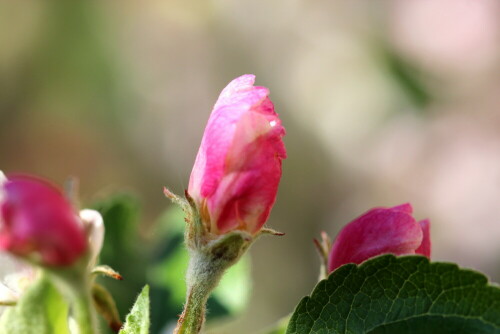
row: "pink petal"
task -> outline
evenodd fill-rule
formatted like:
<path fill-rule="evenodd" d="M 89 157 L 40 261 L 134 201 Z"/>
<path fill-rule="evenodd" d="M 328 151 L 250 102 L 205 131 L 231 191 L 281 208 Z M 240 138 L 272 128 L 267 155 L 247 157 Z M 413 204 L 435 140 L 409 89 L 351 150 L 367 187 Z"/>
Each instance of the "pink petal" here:
<path fill-rule="evenodd" d="M 188 191 L 199 207 L 207 207 L 210 218 L 211 232 L 216 233 L 224 233 L 233 229 L 243 229 L 253 233 L 259 230 L 265 222 L 274 203 L 281 174 L 281 160 L 286 157 L 286 152 L 282 139 L 285 131 L 271 101 L 268 97 L 269 91 L 264 87 L 253 86 L 255 78 L 253 75 L 244 75 L 232 81 L 222 92 L 209 119 L 191 175 Z"/>
<path fill-rule="evenodd" d="M 420 254 L 429 258 L 431 257 L 431 250 L 430 229 L 430 221 L 427 219 L 418 222 L 420 225 L 422 229 L 423 235 L 423 239 L 421 245 L 417 248 L 415 252 L 416 254 Z"/>
<path fill-rule="evenodd" d="M 256 76 L 250 75 L 245 75 L 233 80 L 222 92 L 216 104 L 208 121 L 196 160 L 191 175 L 188 191 L 193 198 L 200 200 L 204 197 L 208 197 L 212 195 L 224 174 L 225 162 L 225 158 L 232 144 L 237 124 L 242 116 L 256 105 L 265 100 L 269 92 L 266 88 L 252 86 Z"/>
<path fill-rule="evenodd" d="M 391 253 L 396 255 L 409 254 L 414 254 L 416 249 L 421 245 L 423 237 L 423 233 L 420 226 L 411 215 L 406 212 L 412 206 L 400 206 L 391 209 L 377 208 L 369 211 L 344 227 L 337 237 L 332 248 L 329 259 L 329 270 L 332 271 L 343 264 L 350 263 L 354 263 L 358 264 L 372 257 L 387 253 Z"/>
<path fill-rule="evenodd" d="M 14 254 L 21 256 L 27 256 L 34 252 L 38 252 L 41 256 L 43 263 L 50 266 L 62 266 L 71 264 L 84 253 L 87 247 L 86 237 L 79 221 L 71 206 L 58 190 L 46 182 L 32 177 L 20 176 L 13 176 L 4 185 L 4 199 L 0 207 L 0 247 Z"/>
<path fill-rule="evenodd" d="M 223 179 L 216 192 L 209 200 L 209 208 L 213 215 L 214 230 L 223 233 L 235 228 L 244 229 L 252 233 L 258 231 L 268 218 L 271 208 L 275 201 L 281 174 L 281 157 L 277 156 L 275 147 L 268 142 L 268 138 L 263 137 L 260 141 L 262 145 L 254 143 L 247 148 L 248 162 L 234 172 L 229 173 Z"/>
<path fill-rule="evenodd" d="M 251 74 L 245 74 L 231 81 L 222 91 L 214 107 L 214 111 L 218 109 L 223 105 L 231 105 L 235 99 L 240 93 L 245 91 L 252 90 L 255 80 L 255 75 Z"/>
<path fill-rule="evenodd" d="M 398 206 L 393 207 L 389 210 L 395 211 L 399 211 L 404 212 L 410 214 L 414 213 L 413 212 L 413 208 L 411 204 L 409 203 L 405 203 Z"/>

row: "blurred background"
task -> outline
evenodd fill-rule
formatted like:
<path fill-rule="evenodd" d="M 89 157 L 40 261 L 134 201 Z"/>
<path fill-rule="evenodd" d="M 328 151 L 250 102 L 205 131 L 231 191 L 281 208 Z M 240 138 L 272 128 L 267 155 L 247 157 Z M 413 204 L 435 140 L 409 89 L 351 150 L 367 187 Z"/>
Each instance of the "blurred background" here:
<path fill-rule="evenodd" d="M 418 219 L 431 218 L 434 260 L 450 261 L 485 272 L 494 281 L 500 281 L 500 3 L 495 0 L 317 1 L 144 0 L 28 1 L 0 0 L 0 169 L 7 173 L 22 172 L 39 175 L 62 185 L 69 175 L 79 177 L 82 206 L 94 206 L 109 215 L 103 259 L 125 275 L 125 281 L 107 283 L 122 302 L 119 307 L 123 317 L 145 281 L 155 289 L 153 332 L 164 331 L 180 309 L 169 309 L 172 298 L 183 301 L 182 270 L 171 263 L 172 245 L 182 245 L 175 224 L 183 218 L 161 194 L 164 184 L 180 194 L 186 186 L 206 121 L 221 89 L 232 79 L 247 72 L 257 75 L 257 84 L 269 87 L 274 104 L 287 130 L 285 141 L 288 152 L 278 199 L 267 225 L 287 234 L 282 238 L 263 238 L 253 246 L 235 286 L 251 286 L 244 278 L 249 271 L 252 279 L 251 288 L 240 293 L 236 316 L 217 319 L 212 333 L 255 333 L 291 312 L 302 296 L 309 294 L 317 281 L 319 264 L 312 242 L 323 229 L 333 237 L 343 225 L 374 206 L 392 206 L 411 201 Z M 212 314 L 228 312 L 215 300 Z M 173 274 L 181 284 L 164 286 Z"/>

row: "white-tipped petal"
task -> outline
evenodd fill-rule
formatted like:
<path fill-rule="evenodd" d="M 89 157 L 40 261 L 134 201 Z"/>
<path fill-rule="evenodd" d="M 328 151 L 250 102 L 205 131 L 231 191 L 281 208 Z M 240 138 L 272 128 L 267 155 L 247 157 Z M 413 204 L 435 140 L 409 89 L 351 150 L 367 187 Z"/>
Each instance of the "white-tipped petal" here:
<path fill-rule="evenodd" d="M 14 291 L 4 284 L 0 282 L 0 304 L 8 305 L 6 304 L 16 303 L 19 298 L 19 295 L 14 292 Z"/>
<path fill-rule="evenodd" d="M 80 217 L 84 225 L 88 232 L 88 236 L 91 253 L 91 259 L 90 263 L 93 267 L 101 250 L 103 245 L 104 237 L 105 230 L 102 216 L 98 211 L 89 209 L 85 209 L 80 211 Z"/>
<path fill-rule="evenodd" d="M 0 283 L 0 305 L 14 305 L 25 292 L 28 288 L 34 281 L 36 278 L 36 272 L 33 267 L 21 264 L 19 270 L 6 275 Z"/>
<path fill-rule="evenodd" d="M 37 276 L 37 274 L 33 267 L 24 265 L 17 271 L 9 274 L 4 277 L 4 284 L 12 291 L 18 295 L 23 294 L 35 280 Z"/>
<path fill-rule="evenodd" d="M 3 185 L 3 184 L 7 182 L 7 179 L 4 173 L 0 170 L 0 201 L 2 201 L 4 196 Z"/>

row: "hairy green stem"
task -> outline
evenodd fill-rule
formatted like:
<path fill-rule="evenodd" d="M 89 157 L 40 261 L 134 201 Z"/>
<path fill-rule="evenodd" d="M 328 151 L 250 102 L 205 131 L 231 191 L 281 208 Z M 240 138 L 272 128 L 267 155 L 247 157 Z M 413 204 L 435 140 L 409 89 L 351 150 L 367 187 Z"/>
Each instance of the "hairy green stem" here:
<path fill-rule="evenodd" d="M 196 287 L 192 287 L 188 292 L 185 307 L 179 319 L 178 324 L 173 334 L 195 334 L 200 333 L 205 319 L 206 307 L 206 303 L 210 294 L 204 294 L 203 291 Z"/>
<path fill-rule="evenodd" d="M 203 246 L 198 248 L 194 247 L 190 247 L 190 260 L 186 276 L 187 292 L 186 304 L 177 324 L 174 334 L 195 334 L 200 333 L 205 319 L 206 303 L 212 291 L 218 284 L 225 271 L 236 262 L 247 249 L 253 238 L 245 232 L 235 231 L 222 236 L 217 239 L 207 243 Z"/>
<path fill-rule="evenodd" d="M 191 255 L 186 279 L 187 283 L 187 295 L 184 309 L 178 321 L 174 334 L 195 334 L 200 333 L 205 320 L 206 306 L 207 301 L 212 291 L 217 285 L 225 270 L 230 265 L 227 263 L 222 263 L 205 252 L 199 252 L 193 251 Z"/>
<path fill-rule="evenodd" d="M 74 294 L 72 306 L 73 314 L 74 319 L 77 325 L 78 330 L 78 334 L 97 334 L 97 321 L 94 310 L 93 303 L 90 293 L 87 291 L 79 291 L 79 293 Z"/>

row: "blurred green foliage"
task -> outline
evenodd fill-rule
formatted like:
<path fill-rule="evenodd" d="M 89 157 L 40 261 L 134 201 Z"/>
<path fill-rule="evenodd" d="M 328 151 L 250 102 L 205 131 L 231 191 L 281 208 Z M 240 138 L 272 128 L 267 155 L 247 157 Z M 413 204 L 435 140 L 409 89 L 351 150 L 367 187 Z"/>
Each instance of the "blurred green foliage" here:
<path fill-rule="evenodd" d="M 123 194 L 94 204 L 93 208 L 100 212 L 103 217 L 105 225 L 105 240 L 100 257 L 100 262 L 109 265 L 120 273 L 124 277 L 123 281 L 115 282 L 107 278 L 100 278 L 102 284 L 108 288 L 115 300 L 120 314 L 123 316 L 127 314 L 138 293 L 142 288 L 146 279 L 146 262 L 148 251 L 144 243 L 140 240 L 138 232 L 139 214 L 139 205 L 136 198 L 130 195 Z"/>
<path fill-rule="evenodd" d="M 38 97 L 46 100 L 51 105 L 51 109 L 65 113 L 79 113 L 82 107 L 90 111 L 104 121 L 110 121 L 117 118 L 109 117 L 119 110 L 123 112 L 123 105 L 118 106 L 119 100 L 116 96 L 118 89 L 121 85 L 118 76 L 116 59 L 101 12 L 101 8 L 96 1 L 71 1 L 49 0 L 44 9 L 44 19 L 46 23 L 40 33 L 41 37 L 33 54 L 30 74 Z M 70 109 L 61 109 L 52 104 L 57 101 L 74 106 Z"/>
<path fill-rule="evenodd" d="M 385 67 L 388 72 L 389 77 L 393 78 L 397 85 L 409 102 L 415 106 L 414 110 L 421 112 L 431 103 L 434 98 L 433 94 L 430 89 L 426 84 L 423 78 L 425 77 L 424 73 L 415 66 L 409 61 L 396 52 L 392 50 L 390 46 L 381 43 L 381 49 L 380 53 L 381 65 Z"/>
<path fill-rule="evenodd" d="M 261 334 L 285 334 L 291 317 L 291 313 L 290 315 L 284 317 L 275 323 L 275 324 L 260 332 L 258 333 Z"/>
<path fill-rule="evenodd" d="M 68 305 L 51 281 L 44 275 L 36 280 L 28 289 L 21 299 L 16 307 L 11 307 L 7 309 L 0 319 L 0 333 L 5 334 L 69 334 L 68 327 Z"/>

